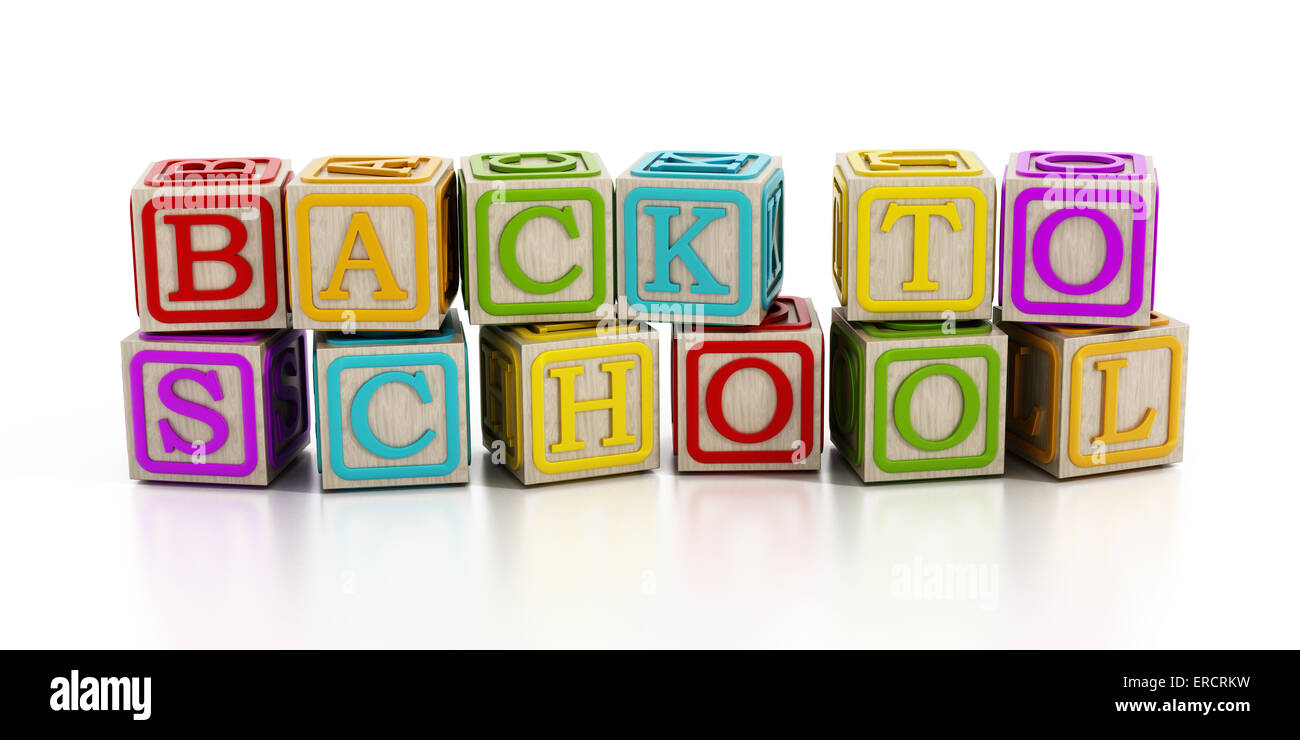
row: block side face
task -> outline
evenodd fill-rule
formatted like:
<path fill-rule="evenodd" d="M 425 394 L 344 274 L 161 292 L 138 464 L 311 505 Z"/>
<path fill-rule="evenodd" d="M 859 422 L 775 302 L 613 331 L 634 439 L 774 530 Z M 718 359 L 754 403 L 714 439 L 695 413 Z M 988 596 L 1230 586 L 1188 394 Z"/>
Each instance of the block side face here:
<path fill-rule="evenodd" d="M 308 370 L 309 354 L 306 332 L 299 330 L 285 330 L 278 333 L 263 355 L 264 402 L 263 411 L 265 422 L 263 433 L 268 467 L 277 473 L 287 467 L 310 441 L 312 428 Z"/>
<path fill-rule="evenodd" d="M 141 328 L 148 331 L 275 329 L 288 327 L 287 304 L 283 286 L 284 269 L 281 186 L 269 185 L 135 187 L 131 199 L 132 232 L 137 304 Z"/>
<path fill-rule="evenodd" d="M 518 475 L 522 465 L 522 453 L 526 443 L 524 422 L 527 408 L 524 404 L 523 361 L 519 346 L 508 339 L 502 332 L 488 328 L 480 331 L 480 419 L 483 443 L 492 455 L 493 464 L 503 464 Z"/>
<path fill-rule="evenodd" d="M 614 196 L 612 179 L 606 176 L 582 179 L 467 181 L 465 205 L 468 302 L 472 324 L 512 324 L 537 321 L 572 321 L 603 318 L 602 307 L 614 306 Z"/>
<path fill-rule="evenodd" d="M 831 439 L 848 462 L 861 477 L 865 458 L 866 430 L 867 362 L 864 341 L 844 317 L 844 310 L 836 308 L 833 313 L 829 342 L 829 356 L 830 370 L 828 380 L 829 390 L 828 419 Z"/>
<path fill-rule="evenodd" d="M 831 276 L 836 295 L 841 306 L 846 305 L 849 299 L 851 241 L 849 235 L 850 227 L 848 185 L 841 162 L 843 155 L 839 155 L 832 172 L 832 253 Z"/>
<path fill-rule="evenodd" d="M 325 489 L 457 483 L 468 481 L 469 441 L 468 402 L 465 382 L 466 348 L 461 334 L 454 332 L 440 341 L 396 341 L 391 343 L 321 344 L 317 351 L 321 426 L 322 484 Z"/>
<path fill-rule="evenodd" d="M 1000 300 L 1004 319 L 1017 322 L 1131 326 L 1145 326 L 1151 309 L 1155 259 L 1156 192 L 1154 179 L 1130 180 L 1072 180 L 1055 177 L 1025 178 L 1009 172 L 1004 183 L 1000 269 L 1004 279 Z"/>
<path fill-rule="evenodd" d="M 1007 336 L 995 328 L 987 335 L 868 340 L 866 351 L 870 385 L 866 400 L 867 448 L 865 453 L 864 478 L 869 482 L 1001 474 L 1004 458 L 1006 360 Z"/>
<path fill-rule="evenodd" d="M 445 163 L 425 181 L 370 183 L 312 183 L 294 180 L 286 189 L 290 291 L 295 327 L 337 331 L 349 327 L 364 331 L 437 329 L 443 317 L 442 304 L 448 290 L 450 224 L 449 163 Z"/>
<path fill-rule="evenodd" d="M 1020 326 L 1001 322 L 998 328 L 1008 335 L 1007 394 L 1007 446 L 1010 451 L 1052 473 L 1059 461 L 1062 397 L 1062 351 L 1057 342 Z"/>
<path fill-rule="evenodd" d="M 1189 330 L 1185 323 L 1172 321 L 1161 327 L 1123 332 L 1101 332 L 1088 336 L 1073 336 L 1064 341 L 1066 361 L 1063 371 L 1063 390 L 1060 465 L 1056 474 L 1063 478 L 1176 463 L 1182 460 Z"/>

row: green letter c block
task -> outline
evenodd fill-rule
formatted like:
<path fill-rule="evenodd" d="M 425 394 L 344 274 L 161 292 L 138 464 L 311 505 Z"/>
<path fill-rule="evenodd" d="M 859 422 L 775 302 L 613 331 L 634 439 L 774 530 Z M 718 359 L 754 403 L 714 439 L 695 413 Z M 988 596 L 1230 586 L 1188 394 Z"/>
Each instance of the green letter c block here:
<path fill-rule="evenodd" d="M 581 266 L 573 265 L 570 270 L 556 280 L 545 282 L 536 281 L 527 275 L 519 265 L 516 255 L 516 242 L 520 232 L 527 223 L 536 218 L 543 217 L 553 218 L 561 224 L 570 238 L 575 239 L 579 237 L 579 230 L 572 207 L 566 205 L 562 210 L 552 206 L 538 205 L 523 210 L 509 220 L 501 233 L 499 244 L 499 253 L 500 265 L 507 278 L 522 290 L 534 294 L 548 294 L 560 291 L 572 284 L 582 272 Z"/>
<path fill-rule="evenodd" d="M 969 375 L 959 368 L 950 364 L 934 364 L 921 367 L 906 378 L 900 386 L 895 397 L 893 415 L 896 428 L 903 439 L 916 448 L 927 451 L 941 451 L 955 446 L 964 440 L 974 429 L 978 419 L 980 404 L 978 389 Z M 961 390 L 963 405 L 962 415 L 956 429 L 947 437 L 937 440 L 929 440 L 918 434 L 913 426 L 911 418 L 911 403 L 914 392 L 923 380 L 937 374 L 949 375 L 957 382 Z"/>

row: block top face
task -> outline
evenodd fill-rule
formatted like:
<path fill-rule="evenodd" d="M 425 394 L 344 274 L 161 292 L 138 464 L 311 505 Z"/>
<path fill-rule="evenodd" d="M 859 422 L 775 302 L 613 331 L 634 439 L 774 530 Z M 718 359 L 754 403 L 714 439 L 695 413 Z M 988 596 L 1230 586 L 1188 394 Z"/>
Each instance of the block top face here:
<path fill-rule="evenodd" d="M 770 331 L 797 331 L 811 328 L 813 321 L 813 310 L 808 300 L 802 297 L 778 296 L 773 301 L 761 323 L 755 326 L 718 326 L 710 325 L 699 327 L 696 333 L 746 333 Z"/>
<path fill-rule="evenodd" d="M 398 185 L 427 182 L 442 168 L 443 160 L 437 156 L 420 155 L 416 156 L 328 156 L 313 160 L 304 170 L 300 178 L 301 182 L 312 184 L 387 184 Z"/>
<path fill-rule="evenodd" d="M 967 150 L 951 149 L 895 149 L 891 150 L 858 150 L 846 152 L 845 156 L 853 173 L 865 177 L 923 177 L 976 176 L 985 173 L 985 167 L 976 155 Z"/>
<path fill-rule="evenodd" d="M 184 343 L 207 344 L 223 344 L 253 346 L 264 342 L 282 330 L 268 330 L 266 331 L 229 332 L 185 333 L 170 333 L 138 331 L 128 337 L 126 341 L 134 340 L 149 343 Z"/>
<path fill-rule="evenodd" d="M 737 152 L 711 152 L 663 150 L 648 153 L 629 169 L 630 176 L 684 179 L 739 180 L 752 180 L 761 175 L 772 161 L 772 157 L 768 154 Z"/>
<path fill-rule="evenodd" d="M 1059 335 L 1064 338 L 1077 337 L 1084 337 L 1168 327 L 1171 322 L 1170 317 L 1155 311 L 1150 311 L 1150 324 L 1146 326 L 1116 326 L 1082 325 L 1049 324 L 1037 325 L 1044 330 Z"/>
<path fill-rule="evenodd" d="M 603 165 L 599 157 L 591 152 L 575 150 L 571 151 L 548 151 L 475 154 L 467 158 L 469 171 L 477 180 L 562 179 L 573 179 L 597 177 L 602 174 Z"/>
<path fill-rule="evenodd" d="M 142 179 L 141 184 L 148 187 L 166 187 L 208 185 L 263 185 L 275 183 L 287 171 L 287 166 L 281 159 L 268 157 L 227 157 L 223 158 L 193 158 L 160 160 L 151 164 Z"/>
<path fill-rule="evenodd" d="M 934 321 L 889 321 L 877 323 L 857 323 L 857 326 L 872 338 L 885 339 L 930 338 L 948 336 L 980 336 L 992 334 L 992 322 L 981 320 L 957 321 L 945 328 L 945 321 L 936 320 Z"/>
<path fill-rule="evenodd" d="M 445 323 L 440 329 L 416 332 L 368 332 L 364 335 L 354 334 L 344 334 L 340 332 L 323 333 L 324 342 L 330 346 L 345 347 L 433 344 L 449 342 L 456 336 L 453 326 L 449 323 Z"/>
<path fill-rule="evenodd" d="M 656 334 L 655 330 L 647 324 L 640 322 L 625 322 L 611 323 L 603 321 L 583 321 L 575 322 L 537 323 L 503 327 L 521 341 L 530 343 L 602 337 L 616 338 L 620 336 L 643 333 Z"/>
<path fill-rule="evenodd" d="M 1154 174 L 1154 168 L 1149 158 L 1140 154 L 1121 152 L 1100 152 L 1037 150 L 1028 150 L 1011 155 L 1010 169 L 1016 176 L 1032 178 L 1083 178 L 1121 180 L 1139 180 Z"/>

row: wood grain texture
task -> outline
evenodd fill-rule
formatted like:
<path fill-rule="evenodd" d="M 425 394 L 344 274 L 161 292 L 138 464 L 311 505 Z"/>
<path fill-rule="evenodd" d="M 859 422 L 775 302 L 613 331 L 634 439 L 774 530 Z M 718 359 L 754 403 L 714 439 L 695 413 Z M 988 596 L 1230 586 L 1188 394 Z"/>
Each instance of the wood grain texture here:
<path fill-rule="evenodd" d="M 925 320 L 948 318 L 946 310 L 957 320 L 992 318 L 997 224 L 997 185 L 995 176 L 975 157 L 980 174 L 942 176 L 926 175 L 923 170 L 900 176 L 864 176 L 856 173 L 846 153 L 837 153 L 835 163 L 844 182 L 833 226 L 842 245 L 843 256 L 836 255 L 846 270 L 844 302 L 850 321 Z M 886 231 L 883 227 L 892 202 L 902 206 L 953 204 L 959 229 L 938 214 L 926 217 L 928 276 L 934 289 L 905 289 L 903 284 L 912 282 L 915 271 L 915 236 L 919 215 L 896 215 Z M 973 197 L 959 195 L 927 198 L 885 194 L 884 189 L 974 187 L 985 199 L 982 209 Z M 952 301 L 952 307 L 913 309 L 892 304 L 897 301 Z M 976 235 L 981 219 L 984 233 L 980 241 L 983 278 L 977 286 Z M 866 292 L 860 289 L 863 264 L 859 258 L 866 249 Z M 859 231 L 865 214 L 870 221 L 865 244 Z M 978 306 L 958 310 L 959 301 L 971 302 L 973 296 L 979 296 Z M 892 302 L 889 306 L 871 306 L 874 301 Z"/>
<path fill-rule="evenodd" d="M 686 330 L 673 326 L 674 419 L 673 425 L 677 471 L 745 471 L 764 470 L 819 471 L 822 457 L 823 361 L 824 340 L 820 322 L 809 299 L 803 299 L 810 325 L 805 328 L 754 327 L 741 330 Z M 780 430 L 769 430 L 778 407 L 778 384 L 767 372 L 771 369 L 745 368 L 734 371 L 719 388 L 724 425 L 733 433 L 751 434 L 773 432 L 772 436 L 755 443 L 737 442 L 722 432 L 708 414 L 707 391 L 721 369 L 736 361 L 751 358 L 761 359 L 779 368 L 793 401 L 788 418 Z M 726 462 L 696 459 L 693 447 L 705 453 L 774 453 L 780 460 Z M 753 347 L 753 342 L 789 342 L 802 344 L 811 358 L 811 372 L 805 372 L 803 357 L 791 351 L 778 352 Z M 697 363 L 696 408 L 694 434 L 690 425 L 690 363 Z M 801 420 L 806 406 L 812 411 L 811 439 L 805 439 Z M 791 300 L 781 296 L 777 304 Z"/>
<path fill-rule="evenodd" d="M 265 184 L 181 184 L 158 186 L 147 184 L 152 167 L 138 179 L 131 192 L 131 222 L 137 305 L 141 331 L 152 332 L 214 331 L 279 329 L 289 327 L 288 299 L 285 295 L 283 192 L 289 174 L 290 162 L 283 159 L 278 171 Z M 240 295 L 227 299 L 181 300 L 172 297 L 180 285 L 177 226 L 166 223 L 165 218 L 182 213 L 186 215 L 212 215 L 232 217 L 242 225 L 247 240 L 236 254 L 250 265 L 252 281 Z M 150 271 L 146 263 L 145 249 L 149 234 L 153 236 L 157 302 L 163 312 L 268 309 L 269 315 L 261 319 L 239 320 L 184 319 L 155 314 L 148 303 Z M 191 263 L 192 286 L 201 292 L 228 289 L 236 281 L 236 272 L 227 262 L 213 260 L 198 260 Z M 194 253 L 210 252 L 227 248 L 233 236 L 221 226 L 207 225 L 185 229 Z M 268 165 L 259 161 L 252 183 L 261 179 Z M 267 282 L 275 287 L 273 301 L 267 303 Z M 260 201 L 264 200 L 272 217 L 265 219 Z M 271 248 L 266 250 L 265 234 L 270 233 Z"/>
<path fill-rule="evenodd" d="M 1157 183 L 1153 160 L 1149 157 L 1150 175 L 1139 180 L 1121 182 L 1102 180 L 1024 177 L 1016 173 L 1016 154 L 1012 154 L 1004 178 L 1005 207 L 1002 218 L 1001 288 L 999 304 L 1005 321 L 1055 324 L 1145 326 L 1152 307 L 1155 262 L 1156 206 Z M 1013 238 L 1017 200 L 1026 189 L 1043 187 L 1064 189 L 1080 186 L 1093 197 L 1112 198 L 1094 205 L 1082 204 L 1100 211 L 1118 227 L 1124 244 L 1123 260 L 1113 280 L 1101 290 L 1085 295 L 1072 295 L 1060 292 L 1044 281 L 1034 266 L 1032 254 L 1034 235 L 1050 214 L 1074 203 L 1058 197 L 1054 202 L 1035 199 L 1026 201 L 1025 215 L 1024 298 L 1033 302 L 1123 305 L 1129 301 L 1134 290 L 1141 292 L 1142 300 L 1132 312 L 1121 316 L 1084 315 L 1023 310 L 1013 298 L 1014 260 Z M 1086 285 L 1102 272 L 1106 256 L 1105 238 L 1100 225 L 1087 218 L 1070 218 L 1057 225 L 1051 237 L 1050 261 L 1053 269 L 1062 281 L 1075 285 Z M 1143 247 L 1141 284 L 1134 286 L 1131 281 L 1136 224 L 1141 227 Z M 1145 221 L 1135 220 L 1135 205 L 1126 198 L 1112 196 L 1118 189 L 1136 191 L 1145 205 Z"/>
<path fill-rule="evenodd" d="M 755 325 L 761 322 L 766 312 L 762 305 L 763 292 L 762 263 L 764 188 L 783 166 L 781 156 L 774 157 L 753 179 L 733 180 L 635 176 L 630 165 L 616 180 L 617 217 L 616 252 L 619 279 L 618 306 L 620 319 L 715 325 Z M 675 259 L 669 264 L 670 281 L 680 286 L 680 292 L 647 290 L 646 284 L 658 278 L 655 272 L 655 219 L 645 213 L 646 207 L 676 206 L 681 212 L 670 220 L 668 243 L 675 243 L 698 221 L 692 209 L 699 207 L 725 210 L 725 215 L 710 222 L 691 242 L 708 272 L 729 291 L 723 295 L 691 292 L 697 281 L 682 259 Z M 741 264 L 740 235 L 742 231 L 741 207 L 728 200 L 697 200 L 646 198 L 638 200 L 635 218 L 637 281 L 637 296 L 629 296 L 625 266 L 630 245 L 625 232 L 627 195 L 640 188 L 677 188 L 698 191 L 718 190 L 739 192 L 749 203 L 748 225 L 751 241 L 748 260 Z M 742 313 L 732 316 L 693 313 L 691 304 L 732 304 L 740 301 L 742 284 L 748 284 L 750 298 L 748 308 Z"/>
<path fill-rule="evenodd" d="M 356 175 L 324 172 L 311 183 L 297 177 L 286 185 L 286 234 L 290 303 L 294 327 L 333 331 L 421 331 L 439 328 L 443 319 L 441 295 L 448 280 L 445 250 L 456 249 L 457 240 L 444 201 L 455 189 L 453 161 L 443 158 L 428 180 L 404 182 L 402 178 L 374 178 L 376 182 L 352 182 Z M 339 286 L 347 295 L 346 299 L 322 295 L 330 286 L 341 258 L 376 259 L 365 246 L 365 232 L 351 232 L 354 227 L 364 228 L 357 215 L 369 222 L 398 289 L 406 294 L 401 298 L 375 294 L 383 288 L 377 270 L 347 269 Z M 360 200 L 370 196 L 388 197 L 390 202 L 353 205 L 312 201 L 317 196 L 350 196 Z M 423 206 L 423 217 L 407 202 L 394 197 L 413 196 Z M 365 313 L 377 310 L 392 312 L 369 318 Z M 417 244 L 424 243 L 417 257 Z"/>
<path fill-rule="evenodd" d="M 451 308 L 439 333 L 448 332 L 451 337 L 438 341 L 407 340 L 386 342 L 381 335 L 374 335 L 375 344 L 348 344 L 350 337 L 316 332 L 315 337 L 316 375 L 314 379 L 320 420 L 317 453 L 320 459 L 321 483 L 324 490 L 444 484 L 468 482 L 470 449 L 466 341 L 456 310 Z M 380 374 L 391 371 L 407 375 L 422 374 L 431 401 L 425 403 L 413 386 L 395 381 L 379 385 L 368 403 L 367 423 L 379 442 L 396 447 L 413 444 L 428 431 L 434 432 L 430 443 L 404 457 L 383 457 L 373 453 L 358 440 L 352 405 L 363 385 Z M 387 468 L 447 465 L 450 469 L 443 475 L 406 474 L 399 472 L 375 478 L 348 477 L 340 474 L 340 469 L 373 470 Z M 331 366 L 342 359 L 382 357 L 382 365 L 373 367 L 342 367 L 337 374 L 337 391 L 331 390 Z M 451 367 L 416 357 L 404 362 L 403 357 L 428 354 L 444 356 Z M 456 404 L 456 424 L 448 426 L 447 404 Z M 453 397 L 445 395 L 448 381 L 453 387 Z M 340 437 L 334 438 L 336 426 Z"/>
<path fill-rule="evenodd" d="M 460 159 L 465 191 L 466 264 L 462 267 L 465 278 L 465 303 L 470 323 L 478 325 L 511 324 L 589 320 L 601 318 L 599 306 L 614 304 L 615 269 L 614 260 L 614 182 L 598 155 L 592 158 L 600 174 L 592 176 L 507 179 L 480 179 L 472 170 L 469 157 Z M 571 208 L 576 235 L 571 237 L 560 219 L 544 216 L 528 219 L 519 230 L 514 244 L 515 261 L 525 276 L 541 284 L 563 279 L 575 266 L 581 271 L 573 281 L 557 289 L 534 293 L 519 286 L 503 271 L 500 251 L 502 235 L 513 218 L 540 205 L 559 210 Z M 600 204 L 599 209 L 587 198 L 559 197 L 542 200 L 508 200 L 520 195 L 515 191 L 570 190 L 593 191 Z M 550 310 L 519 314 L 528 304 L 567 303 L 590 302 L 591 310 Z M 480 208 L 486 209 L 487 229 L 480 232 L 477 215 Z M 486 253 L 487 277 L 484 281 L 479 251 Z M 593 217 L 598 209 L 604 212 L 598 220 Z M 602 264 L 597 277 L 597 253 Z M 524 158 L 520 164 L 527 165 L 534 159 Z M 487 295 L 483 296 L 482 283 L 487 285 Z"/>
<path fill-rule="evenodd" d="M 644 323 L 617 324 L 595 332 L 591 321 L 568 333 L 555 325 L 508 327 L 485 327 L 480 333 L 480 342 L 496 344 L 502 358 L 517 352 L 519 381 L 517 455 L 510 454 L 501 460 L 524 485 L 531 485 L 655 469 L 659 467 L 658 332 Z M 570 422 L 562 412 L 563 375 L 580 366 L 582 371 L 573 377 L 573 401 L 582 404 L 612 399 L 617 391 L 624 394 L 622 430 L 629 439 L 619 441 L 613 415 L 608 408 L 577 409 Z M 579 449 L 564 449 L 564 428 L 570 424 Z M 490 451 L 500 435 L 485 427 L 484 443 Z M 628 362 L 632 365 L 620 374 L 601 365 Z M 570 357 L 564 353 L 589 350 L 588 356 Z M 612 381 L 618 376 L 623 382 L 616 387 Z M 490 396 L 486 393 L 481 396 L 486 404 Z M 480 413 L 493 413 L 486 406 Z"/>
<path fill-rule="evenodd" d="M 131 479 L 178 482 L 265 486 L 290 464 L 309 439 L 304 435 L 295 446 L 278 451 L 279 463 L 273 465 L 269 447 L 267 410 L 267 354 L 281 344 L 290 330 L 259 332 L 252 341 L 237 343 L 203 340 L 200 334 L 166 339 L 143 337 L 136 331 L 121 341 L 121 353 L 128 464 Z M 167 357 L 166 361 L 143 358 L 138 369 L 133 369 L 133 359 L 145 351 L 222 354 L 229 364 L 215 363 L 200 359 Z M 185 444 L 205 443 L 202 458 L 195 458 L 189 449 L 166 449 L 162 429 L 163 421 Z M 215 411 L 224 421 L 228 436 L 218 448 L 206 449 L 218 431 L 202 417 L 203 410 Z M 256 465 L 243 475 L 207 475 L 200 473 L 204 466 L 239 466 L 252 458 L 256 458 Z M 214 376 L 220 398 L 191 378 L 168 375 L 177 370 Z M 144 462 L 168 464 L 191 463 L 201 459 L 192 472 L 162 472 L 146 468 Z M 138 407 L 133 397 L 133 373 L 138 373 L 142 402 Z M 296 410 L 303 416 L 294 423 L 304 432 L 308 421 L 306 404 Z M 164 402 L 159 394 L 169 388 L 182 404 Z M 302 368 L 297 370 L 299 383 L 307 383 Z M 249 431 L 248 408 L 252 410 L 251 437 Z M 248 375 L 241 373 L 240 363 L 246 363 Z"/>
<path fill-rule="evenodd" d="M 1003 472 L 1006 405 L 1007 336 L 994 326 L 988 334 L 889 338 L 872 337 L 862 326 L 847 319 L 845 308 L 834 308 L 832 322 L 841 326 L 862 351 L 860 406 L 852 416 L 857 421 L 858 441 L 862 448 L 861 463 L 849 462 L 866 483 L 906 480 L 995 475 Z M 906 441 L 895 422 L 895 407 L 903 381 L 921 368 L 933 365 L 949 365 L 958 369 L 973 382 L 980 403 L 973 428 L 953 446 L 939 451 L 923 450 Z M 920 381 L 912 397 L 910 419 L 917 435 L 932 442 L 950 435 L 958 428 L 964 408 L 957 381 L 945 375 L 933 375 Z M 896 472 L 883 469 L 875 451 L 876 439 L 883 439 L 885 459 L 902 463 L 960 457 L 971 458 L 990 455 L 986 463 L 974 466 Z M 894 349 L 932 349 L 957 350 L 972 347 L 990 348 L 998 359 L 995 370 L 987 357 L 963 357 L 893 360 L 883 356 Z M 876 423 L 877 398 L 884 396 L 884 426 Z M 878 396 L 877 371 L 884 359 L 884 393 Z M 989 408 L 989 388 L 995 384 L 998 393 L 995 409 Z M 831 369 L 836 382 L 846 375 L 837 367 Z M 833 414 L 843 414 L 843 409 L 832 409 Z M 996 428 L 989 428 L 990 415 Z M 838 356 L 832 362 L 843 362 Z"/>
<path fill-rule="evenodd" d="M 1021 417 L 1031 416 L 1034 408 L 1042 409 L 1042 421 L 1036 434 L 1009 419 L 1008 438 L 1011 451 L 1060 479 L 1181 462 L 1186 403 L 1189 325 L 1154 312 L 1151 327 L 1134 329 L 1121 328 L 1088 330 L 1066 326 L 1003 323 L 1014 343 L 1030 347 L 1030 361 L 1023 365 L 1019 388 L 1014 388 L 1020 395 Z M 1150 432 L 1142 438 L 1096 446 L 1093 441 L 1103 434 L 1103 417 L 1112 405 L 1115 411 L 1115 431 L 1135 430 L 1152 413 Z M 1104 363 L 1119 359 L 1125 366 L 1109 368 L 1116 375 L 1115 398 L 1108 397 Z M 1134 346 L 1121 343 L 1159 339 L 1148 346 Z M 1053 349 L 1060 359 L 1057 363 L 1050 360 Z M 1122 459 L 1127 454 L 1138 459 Z M 1077 367 L 1079 383 L 1074 380 Z"/>

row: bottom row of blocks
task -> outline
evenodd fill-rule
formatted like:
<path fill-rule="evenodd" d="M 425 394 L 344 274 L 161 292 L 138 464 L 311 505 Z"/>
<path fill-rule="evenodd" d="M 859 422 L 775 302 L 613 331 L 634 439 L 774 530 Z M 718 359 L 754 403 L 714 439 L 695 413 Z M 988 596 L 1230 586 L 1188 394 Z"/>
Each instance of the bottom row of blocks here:
<path fill-rule="evenodd" d="M 1181 459 L 1189 327 L 1156 313 L 1148 329 L 1041 326 L 982 322 L 856 324 L 835 308 L 826 358 L 818 316 L 807 299 L 780 297 L 760 327 L 673 328 L 671 360 L 673 446 L 680 471 L 817 470 L 822 456 L 823 375 L 829 376 L 830 438 L 865 482 L 1001 474 L 1005 446 L 1060 478 L 1175 462 Z M 658 332 L 642 323 L 568 323 L 482 328 L 479 359 L 482 434 L 493 462 L 503 464 L 526 485 L 652 469 L 659 467 Z M 266 485 L 307 444 L 310 432 L 305 332 L 284 330 L 243 334 L 170 336 L 137 332 L 122 342 L 131 477 L 135 479 Z M 316 334 L 312 356 L 318 467 L 324 489 L 466 483 L 471 456 L 468 345 L 454 310 L 439 330 L 414 333 Z"/>

